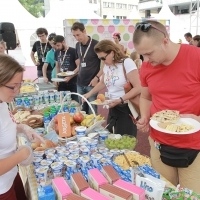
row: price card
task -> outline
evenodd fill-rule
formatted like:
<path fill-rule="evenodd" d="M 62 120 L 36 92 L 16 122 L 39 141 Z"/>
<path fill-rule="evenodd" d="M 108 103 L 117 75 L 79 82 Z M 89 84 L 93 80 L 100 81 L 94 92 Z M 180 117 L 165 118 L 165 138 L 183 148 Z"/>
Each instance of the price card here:
<path fill-rule="evenodd" d="M 68 113 L 60 113 L 56 116 L 58 116 L 58 123 L 59 135 L 60 137 L 64 137 L 66 138 L 71 137 L 71 131 L 70 118 L 70 114 Z"/>

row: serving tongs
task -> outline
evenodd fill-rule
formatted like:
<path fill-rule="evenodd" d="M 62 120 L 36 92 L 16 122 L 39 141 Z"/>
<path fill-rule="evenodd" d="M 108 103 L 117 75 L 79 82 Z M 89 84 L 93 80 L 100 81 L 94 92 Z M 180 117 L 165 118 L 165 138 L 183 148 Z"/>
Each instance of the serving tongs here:
<path fill-rule="evenodd" d="M 133 167 L 127 157 L 125 153 L 123 153 L 123 155 L 126 161 L 130 168 L 132 168 Z M 139 166 L 139 163 L 138 162 L 133 160 L 132 162 L 137 166 Z"/>

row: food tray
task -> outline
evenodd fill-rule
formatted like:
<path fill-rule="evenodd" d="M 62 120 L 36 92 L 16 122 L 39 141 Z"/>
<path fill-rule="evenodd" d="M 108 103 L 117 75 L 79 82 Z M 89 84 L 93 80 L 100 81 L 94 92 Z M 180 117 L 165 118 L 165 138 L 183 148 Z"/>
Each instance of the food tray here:
<path fill-rule="evenodd" d="M 16 96 L 16 97 L 20 97 L 33 95 L 38 94 L 39 88 L 35 83 L 34 83 L 27 82 L 23 83 L 21 87 L 24 86 L 33 86 L 35 88 L 35 92 L 22 92 L 21 94 L 21 92 L 17 95 Z"/>
<path fill-rule="evenodd" d="M 36 83 L 36 84 L 39 89 L 38 88 L 39 91 L 50 90 L 55 90 L 56 88 L 56 87 L 53 83 L 49 82 L 47 83 Z"/>

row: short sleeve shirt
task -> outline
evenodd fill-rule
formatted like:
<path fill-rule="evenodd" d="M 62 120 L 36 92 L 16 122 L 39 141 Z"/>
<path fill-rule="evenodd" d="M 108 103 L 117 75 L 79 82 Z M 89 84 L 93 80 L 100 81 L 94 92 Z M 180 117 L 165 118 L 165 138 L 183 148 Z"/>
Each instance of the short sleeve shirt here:
<path fill-rule="evenodd" d="M 80 65 L 78 76 L 77 84 L 80 86 L 88 86 L 91 81 L 98 73 L 100 69 L 100 60 L 97 55 L 94 51 L 94 46 L 99 42 L 96 40 L 92 39 L 91 44 L 90 43 L 91 38 L 89 36 L 89 38 L 88 42 L 84 45 L 78 42 L 76 44 L 76 50 L 79 60 L 80 58 L 80 63 L 84 63 L 83 62 L 86 64 L 86 67 L 81 67 L 81 64 Z M 87 51 L 86 56 L 85 53 L 86 51 Z M 85 55 L 85 59 L 84 56 L 84 54 Z M 88 47 L 88 52 L 87 50 Z"/>
<path fill-rule="evenodd" d="M 47 42 L 47 46 L 46 43 L 41 43 L 40 41 L 36 41 L 33 46 L 32 51 L 32 52 L 36 53 L 34 52 L 37 52 L 38 60 L 40 63 L 39 67 L 38 65 L 37 68 L 38 70 L 42 70 L 43 65 L 44 63 L 42 59 L 43 57 L 46 58 L 46 55 L 49 50 L 51 50 L 52 47 L 51 46 L 49 43 L 50 42 Z M 47 69 L 48 70 L 52 70 L 51 65 L 50 67 L 50 63 Z M 44 47 L 46 46 L 46 48 Z"/>
<path fill-rule="evenodd" d="M 60 50 L 55 51 L 55 60 L 60 66 L 61 71 L 65 72 L 66 71 L 74 71 L 77 67 L 75 61 L 78 59 L 75 48 L 69 47 L 66 53 L 66 54 L 65 56 L 65 51 L 58 51 Z M 69 82 L 70 83 L 76 83 L 77 81 L 77 76 L 73 77 Z"/>
<path fill-rule="evenodd" d="M 124 85 L 125 85 L 127 81 L 124 74 L 123 64 L 122 63 L 118 63 L 118 64 L 110 66 L 105 65 L 103 70 L 104 74 L 104 82 L 108 90 L 109 98 L 112 99 L 118 99 L 123 96 L 124 96 L 125 92 L 124 91 Z M 133 70 L 137 69 L 137 68 L 133 60 L 129 58 L 128 58 L 124 60 L 124 66 L 126 73 L 127 74 Z"/>
<path fill-rule="evenodd" d="M 52 78 L 56 78 L 55 62 L 55 60 L 54 58 L 56 57 L 54 56 L 55 50 L 53 48 L 48 52 L 47 53 L 45 63 L 47 63 L 51 65 L 52 69 Z"/>
<path fill-rule="evenodd" d="M 178 110 L 182 114 L 194 114 L 198 116 L 200 115 L 200 48 L 185 44 L 182 44 L 178 53 L 176 57 L 172 63 L 166 66 L 161 64 L 154 67 L 148 62 L 144 62 L 140 71 L 141 83 L 143 87 L 147 87 L 152 97 L 152 102 L 150 111 L 152 116 L 156 112 L 167 109 L 174 110 Z M 189 148 L 200 149 L 200 131 L 192 134 L 166 134 L 151 128 L 151 137 L 158 142 L 172 146 L 183 148 Z"/>

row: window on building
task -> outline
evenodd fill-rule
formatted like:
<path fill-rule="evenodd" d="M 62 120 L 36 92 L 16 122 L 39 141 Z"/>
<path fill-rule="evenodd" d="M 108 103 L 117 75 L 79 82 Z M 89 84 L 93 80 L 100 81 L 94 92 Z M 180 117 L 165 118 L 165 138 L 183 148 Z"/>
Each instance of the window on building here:
<path fill-rule="evenodd" d="M 121 3 L 117 3 L 116 6 L 116 8 L 121 9 L 122 8 L 122 4 Z"/>
<path fill-rule="evenodd" d="M 107 15 L 103 15 L 103 19 L 106 19 L 107 17 Z"/>
<path fill-rule="evenodd" d="M 92 0 L 89 0 L 89 3 L 92 3 Z"/>
<path fill-rule="evenodd" d="M 122 4 L 122 8 L 124 9 L 127 9 L 127 4 Z"/>
<path fill-rule="evenodd" d="M 108 7 L 108 2 L 103 2 L 103 7 Z"/>
<path fill-rule="evenodd" d="M 97 4 L 97 0 L 93 0 L 94 4 Z"/>
<path fill-rule="evenodd" d="M 129 10 L 132 10 L 133 9 L 135 5 L 133 5 L 129 4 L 128 7 Z"/>
<path fill-rule="evenodd" d="M 111 8 L 114 8 L 115 6 L 115 4 L 113 3 L 111 3 Z"/>
<path fill-rule="evenodd" d="M 125 16 L 123 16 L 123 19 L 127 19 L 127 17 Z"/>

